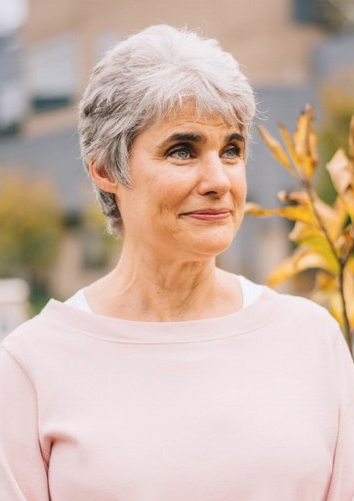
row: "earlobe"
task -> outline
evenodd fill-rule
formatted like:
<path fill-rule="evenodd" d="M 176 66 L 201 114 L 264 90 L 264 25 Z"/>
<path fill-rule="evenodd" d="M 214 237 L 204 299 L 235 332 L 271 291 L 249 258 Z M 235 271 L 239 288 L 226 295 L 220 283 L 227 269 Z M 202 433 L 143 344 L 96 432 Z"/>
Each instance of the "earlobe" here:
<path fill-rule="evenodd" d="M 88 170 L 89 168 L 90 177 L 97 187 L 106 192 L 117 194 L 118 192 L 118 183 L 112 179 L 111 174 L 107 173 L 106 169 L 104 165 L 97 166 L 94 157 L 89 161 Z"/>

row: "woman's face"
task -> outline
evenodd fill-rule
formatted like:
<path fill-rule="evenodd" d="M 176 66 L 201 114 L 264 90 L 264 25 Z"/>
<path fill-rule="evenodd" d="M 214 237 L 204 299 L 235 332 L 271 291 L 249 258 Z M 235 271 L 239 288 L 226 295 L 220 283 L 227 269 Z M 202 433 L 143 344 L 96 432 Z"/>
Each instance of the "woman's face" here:
<path fill-rule="evenodd" d="M 138 135 L 133 144 L 130 159 L 130 170 L 132 177 L 132 187 L 128 188 L 122 185 L 117 186 L 117 196 L 124 226 L 124 240 L 137 246 L 148 246 L 155 252 L 162 256 L 201 259 L 219 254 L 230 246 L 243 218 L 246 193 L 246 182 L 244 158 L 244 140 L 237 125 L 228 125 L 218 116 L 208 116 L 196 120 L 193 105 L 181 109 L 172 120 L 166 119 L 148 128 Z"/>

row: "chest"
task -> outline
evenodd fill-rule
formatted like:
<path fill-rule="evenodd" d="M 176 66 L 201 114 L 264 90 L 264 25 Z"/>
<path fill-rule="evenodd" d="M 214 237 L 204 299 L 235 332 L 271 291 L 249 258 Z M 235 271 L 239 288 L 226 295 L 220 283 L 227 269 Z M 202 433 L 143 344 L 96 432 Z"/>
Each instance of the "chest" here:
<path fill-rule="evenodd" d="M 321 375 L 309 377 L 313 373 L 305 360 L 302 367 L 280 357 L 271 364 L 250 358 L 246 362 L 231 352 L 186 353 L 177 351 L 167 358 L 162 352 L 136 358 L 128 353 L 119 362 L 113 357 L 107 357 L 105 367 L 98 363 L 100 370 L 85 371 L 84 364 L 77 364 L 76 373 L 72 366 L 52 396 L 52 411 L 42 419 L 41 438 L 52 445 L 48 473 L 52 501 L 67 499 L 83 500 L 152 501 L 156 499 L 206 501 L 232 500 L 257 501 L 264 499 L 276 500 L 276 493 L 283 492 L 282 501 L 321 499 L 330 475 L 336 435 L 336 407 L 331 395 L 332 389 Z"/>

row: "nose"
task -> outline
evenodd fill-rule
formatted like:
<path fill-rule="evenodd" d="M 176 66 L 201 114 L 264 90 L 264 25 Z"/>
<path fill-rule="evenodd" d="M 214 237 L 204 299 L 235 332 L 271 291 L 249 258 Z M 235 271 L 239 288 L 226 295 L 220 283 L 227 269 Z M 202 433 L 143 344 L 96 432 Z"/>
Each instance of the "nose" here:
<path fill-rule="evenodd" d="M 231 187 L 231 183 L 228 170 L 228 166 L 225 166 L 217 153 L 210 153 L 201 160 L 199 168 L 200 168 L 199 177 L 198 191 L 200 195 L 222 195 L 228 192 Z"/>

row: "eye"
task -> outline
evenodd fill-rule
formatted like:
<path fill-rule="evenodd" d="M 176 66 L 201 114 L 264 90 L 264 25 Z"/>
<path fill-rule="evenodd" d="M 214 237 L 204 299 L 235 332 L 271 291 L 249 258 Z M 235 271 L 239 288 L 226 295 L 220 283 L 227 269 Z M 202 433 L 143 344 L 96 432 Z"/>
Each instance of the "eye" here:
<path fill-rule="evenodd" d="M 176 148 L 168 152 L 168 156 L 174 158 L 182 160 L 190 159 L 192 155 L 191 154 L 191 149 L 188 147 L 184 146 L 182 147 Z"/>
<path fill-rule="evenodd" d="M 223 156 L 230 159 L 237 158 L 240 156 L 241 151 L 239 147 L 237 146 L 233 146 L 223 152 Z"/>

